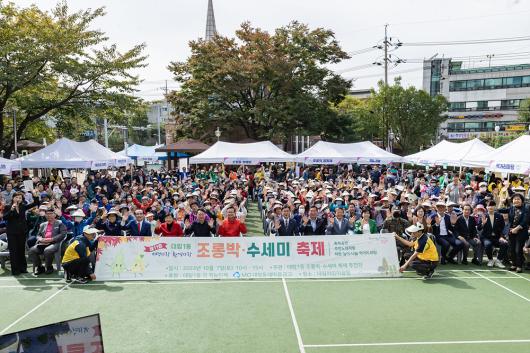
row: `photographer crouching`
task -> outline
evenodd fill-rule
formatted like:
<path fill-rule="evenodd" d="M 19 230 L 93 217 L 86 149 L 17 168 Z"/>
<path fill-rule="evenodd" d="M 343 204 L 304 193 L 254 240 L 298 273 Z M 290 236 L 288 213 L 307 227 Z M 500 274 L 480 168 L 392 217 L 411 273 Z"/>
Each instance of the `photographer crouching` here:
<path fill-rule="evenodd" d="M 67 248 L 62 260 L 62 266 L 65 272 L 66 281 L 69 282 L 73 279 L 78 283 L 84 284 L 91 280 L 95 280 L 96 276 L 93 272 L 93 266 L 90 259 L 90 254 L 97 248 L 97 235 L 99 232 L 96 228 L 92 228 L 88 226 L 83 229 L 83 234 L 76 237 Z"/>

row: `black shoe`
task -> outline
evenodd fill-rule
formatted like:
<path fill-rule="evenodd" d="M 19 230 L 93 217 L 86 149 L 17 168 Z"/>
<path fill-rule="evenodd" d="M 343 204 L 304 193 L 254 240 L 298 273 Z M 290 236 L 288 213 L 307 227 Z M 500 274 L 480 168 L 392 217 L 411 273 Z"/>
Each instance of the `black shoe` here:
<path fill-rule="evenodd" d="M 452 258 L 448 258 L 446 259 L 447 263 L 456 265 L 458 263 Z"/>
<path fill-rule="evenodd" d="M 38 267 L 35 270 L 34 274 L 36 275 L 40 275 L 44 273 L 45 273 L 45 268 L 42 266 Z"/>
<path fill-rule="evenodd" d="M 518 269 L 514 266 L 512 266 L 509 268 L 510 269 L 508 270 L 513 272 L 517 270 Z"/>
<path fill-rule="evenodd" d="M 468 260 L 467 259 L 463 259 L 461 263 L 463 265 L 468 265 Z"/>
<path fill-rule="evenodd" d="M 19 276 L 21 273 L 22 272 L 16 271 L 12 271 L 12 275 L 15 276 Z"/>
<path fill-rule="evenodd" d="M 51 267 L 46 269 L 45 275 L 46 274 L 50 274 L 54 273 L 54 269 L 53 266 Z"/>
<path fill-rule="evenodd" d="M 446 260 L 445 258 L 442 258 L 440 262 L 442 264 L 440 265 L 445 265 L 447 261 Z"/>
<path fill-rule="evenodd" d="M 84 284 L 88 283 L 88 279 L 82 277 L 78 277 L 73 279 L 74 283 L 80 284 Z"/>
<path fill-rule="evenodd" d="M 28 272 L 26 268 L 25 270 L 21 270 L 20 273 L 25 274 L 29 273 Z"/>
<path fill-rule="evenodd" d="M 481 263 L 478 259 L 474 258 L 473 258 L 471 262 L 476 265 L 479 266 L 481 266 Z"/>
<path fill-rule="evenodd" d="M 433 274 L 434 274 L 434 270 L 429 271 L 423 278 L 426 279 L 428 279 L 432 278 Z"/>

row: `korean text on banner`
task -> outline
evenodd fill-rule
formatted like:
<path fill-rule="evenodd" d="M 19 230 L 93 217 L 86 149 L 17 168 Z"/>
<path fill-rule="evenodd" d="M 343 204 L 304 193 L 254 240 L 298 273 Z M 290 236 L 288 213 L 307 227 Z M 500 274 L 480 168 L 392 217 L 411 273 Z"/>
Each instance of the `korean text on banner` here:
<path fill-rule="evenodd" d="M 121 280 L 243 279 L 250 278 L 324 278 L 359 277 L 393 277 L 400 276 L 395 241 L 392 234 L 372 234 L 374 235 L 342 236 L 268 237 L 226 238 L 120 237 L 99 237 L 97 253 L 96 276 L 100 281 Z"/>

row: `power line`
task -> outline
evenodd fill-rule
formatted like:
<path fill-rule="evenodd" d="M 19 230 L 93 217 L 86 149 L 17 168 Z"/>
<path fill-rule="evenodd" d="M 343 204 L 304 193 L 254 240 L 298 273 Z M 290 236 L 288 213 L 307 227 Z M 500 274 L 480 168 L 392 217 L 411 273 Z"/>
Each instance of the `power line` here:
<path fill-rule="evenodd" d="M 403 46 L 434 46 L 457 45 L 466 45 L 483 44 L 500 43 L 511 42 L 530 41 L 530 36 L 523 36 L 521 37 L 509 37 L 503 38 L 481 39 L 470 40 L 450 41 L 443 41 L 421 42 L 406 42 L 400 44 Z"/>

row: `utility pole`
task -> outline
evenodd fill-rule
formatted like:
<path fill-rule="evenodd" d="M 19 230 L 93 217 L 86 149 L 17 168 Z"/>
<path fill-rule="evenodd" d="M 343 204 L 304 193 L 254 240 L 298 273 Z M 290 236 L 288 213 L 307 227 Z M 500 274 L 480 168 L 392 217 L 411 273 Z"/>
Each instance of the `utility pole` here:
<path fill-rule="evenodd" d="M 104 139 L 105 147 L 108 148 L 108 122 L 107 118 L 104 118 Z"/>
<path fill-rule="evenodd" d="M 388 24 L 385 24 L 385 28 L 384 45 L 384 80 L 385 86 L 388 85 L 388 43 L 389 45 L 387 34 L 387 30 Z"/>
<path fill-rule="evenodd" d="M 388 87 L 388 60 L 389 62 L 388 55 L 388 37 L 387 32 L 388 24 L 385 24 L 384 48 L 384 85 L 385 93 L 384 97 L 383 114 L 384 132 L 383 141 L 383 148 L 387 147 L 388 141 L 388 118 L 386 115 L 386 90 Z"/>
<path fill-rule="evenodd" d="M 15 157 L 18 157 L 17 140 L 17 126 L 16 113 L 16 109 L 13 109 L 13 117 L 14 135 L 14 149 Z"/>

